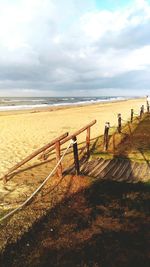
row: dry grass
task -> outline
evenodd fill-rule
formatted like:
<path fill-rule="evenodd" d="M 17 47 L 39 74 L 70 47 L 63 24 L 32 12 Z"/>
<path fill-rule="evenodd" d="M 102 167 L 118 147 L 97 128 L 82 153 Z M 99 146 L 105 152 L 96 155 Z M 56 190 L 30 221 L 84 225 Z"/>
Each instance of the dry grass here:
<path fill-rule="evenodd" d="M 115 131 L 115 129 L 111 129 L 109 139 L 109 145 L 107 153 L 103 151 L 103 137 L 100 138 L 96 148 L 92 155 L 93 158 L 96 157 L 112 158 L 117 157 L 127 158 L 134 161 L 147 162 L 149 162 L 150 158 L 150 129 L 149 131 L 150 123 L 150 115 L 146 113 L 140 121 L 136 119 L 132 124 L 125 124 L 122 129 L 122 133 L 120 134 Z"/>

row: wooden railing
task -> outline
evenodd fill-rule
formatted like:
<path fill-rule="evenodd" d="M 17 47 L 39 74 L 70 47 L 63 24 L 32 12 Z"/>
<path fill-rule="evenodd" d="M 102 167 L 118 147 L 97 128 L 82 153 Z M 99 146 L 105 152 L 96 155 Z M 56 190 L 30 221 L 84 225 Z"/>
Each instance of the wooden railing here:
<path fill-rule="evenodd" d="M 72 134 L 68 136 L 62 140 L 60 141 L 60 145 L 62 145 L 73 138 L 75 136 L 77 136 L 86 130 L 87 130 L 86 141 L 87 153 L 89 153 L 90 139 L 90 129 L 96 122 L 96 120 L 94 120 L 82 128 L 78 130 Z M 53 151 L 54 147 L 52 147 L 44 151 L 42 155 L 41 156 L 42 159 L 46 159 L 47 155 L 52 151 Z"/>
<path fill-rule="evenodd" d="M 45 159 L 46 155 L 47 155 L 52 151 L 55 149 L 56 153 L 56 160 L 57 164 L 60 160 L 61 156 L 61 145 L 72 139 L 73 141 L 74 162 L 75 164 L 76 173 L 79 174 L 80 170 L 79 169 L 78 150 L 77 142 L 74 142 L 77 140 L 76 136 L 77 136 L 86 130 L 87 130 L 86 140 L 86 144 L 87 152 L 89 155 L 90 141 L 90 129 L 96 122 L 96 120 L 93 120 L 93 121 L 85 126 L 79 130 L 68 136 L 68 132 L 65 133 L 53 140 L 49 143 L 45 145 L 39 149 L 35 151 L 31 154 L 15 165 L 7 171 L 7 172 L 2 178 L 5 184 L 7 182 L 8 178 L 9 174 L 10 175 L 16 170 L 23 165 L 28 162 L 32 159 L 38 155 L 42 153 L 42 154 L 41 158 Z M 60 162 L 57 169 L 57 173 L 60 178 L 62 177 L 62 166 Z"/>
<path fill-rule="evenodd" d="M 25 158 L 7 171 L 7 172 L 2 178 L 4 182 L 7 182 L 7 179 L 9 175 L 10 175 L 16 170 L 23 165 L 28 162 L 35 157 L 40 154 L 39 158 L 44 160 L 47 158 L 51 151 L 55 150 L 56 156 L 56 162 L 57 164 L 60 160 L 61 156 L 61 145 L 65 144 L 68 141 L 72 139 L 74 142 L 73 147 L 74 159 L 75 169 L 77 174 L 81 173 L 80 172 L 80 168 L 79 164 L 78 153 L 77 136 L 82 133 L 82 132 L 87 131 L 86 136 L 86 147 L 87 153 L 89 156 L 90 150 L 90 138 L 91 132 L 90 134 L 90 129 L 96 122 L 96 120 L 93 120 L 93 121 L 83 127 L 69 136 L 68 132 L 67 132 L 58 137 L 34 152 Z M 110 123 L 106 121 L 104 132 L 104 139 L 103 146 L 104 150 L 108 150 L 109 140 L 109 133 Z M 130 121 L 125 121 L 132 124 L 134 115 L 137 115 L 139 119 L 141 119 L 144 113 L 144 105 L 142 105 L 140 109 L 140 110 L 139 114 L 135 114 L 133 109 L 131 109 L 131 116 Z M 118 114 L 118 125 L 116 128 L 119 134 L 120 132 L 121 134 L 122 126 L 122 121 L 124 121 L 121 116 L 121 114 Z M 62 166 L 60 162 L 58 165 L 57 172 L 58 176 L 62 178 Z M 149 104 L 147 104 L 147 112 L 149 112 Z"/>
<path fill-rule="evenodd" d="M 74 161 L 76 173 L 78 174 L 80 173 L 80 169 L 78 155 L 78 146 L 76 141 L 78 135 L 85 131 L 87 131 L 86 136 L 86 147 L 87 153 L 89 156 L 90 148 L 90 138 L 91 132 L 90 134 L 90 129 L 96 122 L 96 120 L 93 120 L 93 121 L 83 127 L 69 136 L 68 132 L 67 132 L 58 137 L 34 152 L 25 158 L 7 171 L 7 172 L 2 178 L 4 182 L 7 182 L 7 179 L 9 175 L 10 175 L 16 170 L 23 165 L 28 162 L 35 157 L 40 154 L 39 158 L 45 160 L 52 151 L 55 150 L 56 156 L 56 160 L 57 164 L 60 160 L 61 156 L 61 145 L 65 144 L 67 141 L 71 140 L 75 141 L 73 145 Z M 108 150 L 109 140 L 109 133 L 110 123 L 106 121 L 104 132 L 104 140 L 103 144 L 104 150 Z M 142 105 L 140 109 L 140 110 L 139 114 L 135 114 L 133 109 L 131 109 L 131 114 L 130 123 L 129 121 L 127 122 L 132 124 L 134 115 L 136 115 L 141 119 L 144 113 L 144 105 Z M 124 121 L 121 116 L 121 114 L 118 114 L 118 124 L 117 129 L 118 133 L 121 133 L 122 127 L 122 121 Z M 62 177 L 62 166 L 60 162 L 57 169 L 57 173 L 59 177 Z M 149 112 L 149 104 L 147 104 L 147 112 Z"/>
<path fill-rule="evenodd" d="M 5 183 L 6 181 L 7 183 L 7 178 L 9 174 L 10 174 L 23 165 L 28 162 L 42 152 L 48 148 L 54 145 L 61 140 L 67 137 L 68 136 L 68 132 L 66 132 L 66 133 L 60 136 L 53 140 L 49 143 L 45 145 L 39 149 L 35 151 L 31 154 L 18 163 L 8 170 L 8 172 L 2 177 Z"/>

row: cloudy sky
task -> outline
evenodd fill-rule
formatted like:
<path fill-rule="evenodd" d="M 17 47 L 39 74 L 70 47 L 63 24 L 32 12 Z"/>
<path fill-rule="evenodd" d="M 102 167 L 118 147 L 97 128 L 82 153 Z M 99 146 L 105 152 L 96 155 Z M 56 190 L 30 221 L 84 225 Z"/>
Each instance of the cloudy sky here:
<path fill-rule="evenodd" d="M 150 93 L 150 0 L 40 0 L 0 0 L 0 96 L 90 96 L 113 95 L 144 95 Z"/>

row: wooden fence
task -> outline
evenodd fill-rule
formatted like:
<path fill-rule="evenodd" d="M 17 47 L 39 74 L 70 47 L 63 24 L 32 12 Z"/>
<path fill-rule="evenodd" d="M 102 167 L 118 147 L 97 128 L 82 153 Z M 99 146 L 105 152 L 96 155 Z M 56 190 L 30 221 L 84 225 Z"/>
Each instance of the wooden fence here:
<path fill-rule="evenodd" d="M 76 174 L 80 174 L 80 168 L 79 164 L 78 153 L 77 136 L 82 133 L 82 132 L 87 131 L 86 136 L 86 145 L 87 153 L 89 156 L 90 150 L 90 137 L 91 133 L 90 130 L 92 126 L 96 123 L 96 120 L 93 120 L 93 121 L 86 125 L 82 128 L 70 135 L 67 132 L 58 137 L 34 152 L 28 156 L 11 168 L 8 171 L 2 178 L 4 182 L 5 183 L 6 183 L 8 179 L 7 179 L 9 175 L 10 175 L 16 170 L 23 165 L 38 155 L 40 155 L 40 157 L 39 158 L 44 160 L 48 157 L 49 153 L 55 150 L 56 156 L 56 162 L 57 164 L 60 160 L 61 156 L 61 145 L 65 144 L 68 141 L 72 139 L 73 140 L 73 144 L 74 162 L 75 166 Z M 103 146 L 104 150 L 108 150 L 109 140 L 109 136 L 110 122 L 106 122 L 105 125 L 104 133 Z M 132 124 L 134 115 L 138 116 L 140 120 L 141 119 L 144 113 L 144 105 L 142 105 L 140 109 L 140 110 L 139 114 L 135 114 L 133 109 L 131 109 L 131 116 L 130 121 L 125 121 Z M 122 121 L 124 121 L 122 118 L 120 112 L 118 115 L 118 123 L 117 130 L 121 135 L 122 127 Z M 57 170 L 58 177 L 62 177 L 62 165 L 63 164 L 59 163 Z M 147 111 L 149 114 L 149 105 L 147 102 Z"/>
<path fill-rule="evenodd" d="M 94 120 L 79 130 L 70 135 L 67 132 L 58 137 L 34 152 L 12 167 L 7 172 L 2 178 L 5 184 L 7 182 L 8 178 L 9 174 L 10 175 L 16 170 L 20 167 L 34 158 L 38 155 L 42 153 L 41 157 L 44 159 L 45 159 L 46 155 L 48 155 L 51 151 L 55 150 L 56 154 L 56 162 L 57 164 L 60 160 L 61 156 L 61 145 L 72 139 L 73 140 L 73 144 L 74 162 L 75 166 L 76 174 L 79 174 L 80 172 L 80 168 L 79 164 L 78 153 L 77 136 L 82 133 L 82 132 L 87 131 L 86 138 L 86 145 L 87 153 L 89 156 L 90 148 L 90 129 L 96 122 L 96 120 Z M 57 169 L 57 173 L 60 178 L 62 177 L 62 165 L 60 162 Z"/>
<path fill-rule="evenodd" d="M 130 133 L 131 135 L 131 131 L 130 122 L 131 124 L 133 123 L 134 115 L 136 115 L 136 118 L 142 119 L 144 112 L 144 106 L 143 104 L 140 108 L 139 114 L 134 113 L 134 111 L 132 108 L 131 111 L 130 120 L 126 121 L 122 119 L 121 113 L 118 114 L 118 124 L 116 128 L 117 132 L 121 134 L 122 132 L 122 121 L 126 122 L 127 124 L 128 122 L 128 125 Z M 109 146 L 109 129 L 113 126 L 110 126 L 110 122 L 107 122 L 105 123 L 103 145 L 104 151 L 108 151 L 107 150 Z M 147 113 L 149 113 L 149 105 L 147 102 Z M 115 136 L 115 133 L 114 134 Z"/>

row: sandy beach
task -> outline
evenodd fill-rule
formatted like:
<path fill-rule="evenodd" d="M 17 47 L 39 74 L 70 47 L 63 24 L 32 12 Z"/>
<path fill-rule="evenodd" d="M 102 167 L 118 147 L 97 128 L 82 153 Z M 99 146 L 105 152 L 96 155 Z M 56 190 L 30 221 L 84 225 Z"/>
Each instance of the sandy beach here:
<path fill-rule="evenodd" d="M 66 132 L 72 133 L 86 125 L 88 123 L 95 119 L 98 121 L 92 128 L 91 134 L 91 138 L 98 136 L 103 133 L 104 129 L 104 125 L 106 121 L 109 121 L 111 125 L 117 125 L 117 114 L 121 113 L 124 120 L 130 119 L 130 111 L 132 107 L 135 113 L 139 113 L 141 105 L 146 104 L 146 100 L 143 98 L 139 99 L 134 99 L 123 101 L 107 103 L 104 103 L 89 105 L 58 108 L 50 108 L 38 110 L 26 111 L 0 112 L 0 143 L 1 141 L 0 150 L 0 171 L 2 175 L 11 167 L 25 157 L 34 151 L 58 136 Z M 78 140 L 81 141 L 85 140 L 85 133 L 79 136 Z"/>

